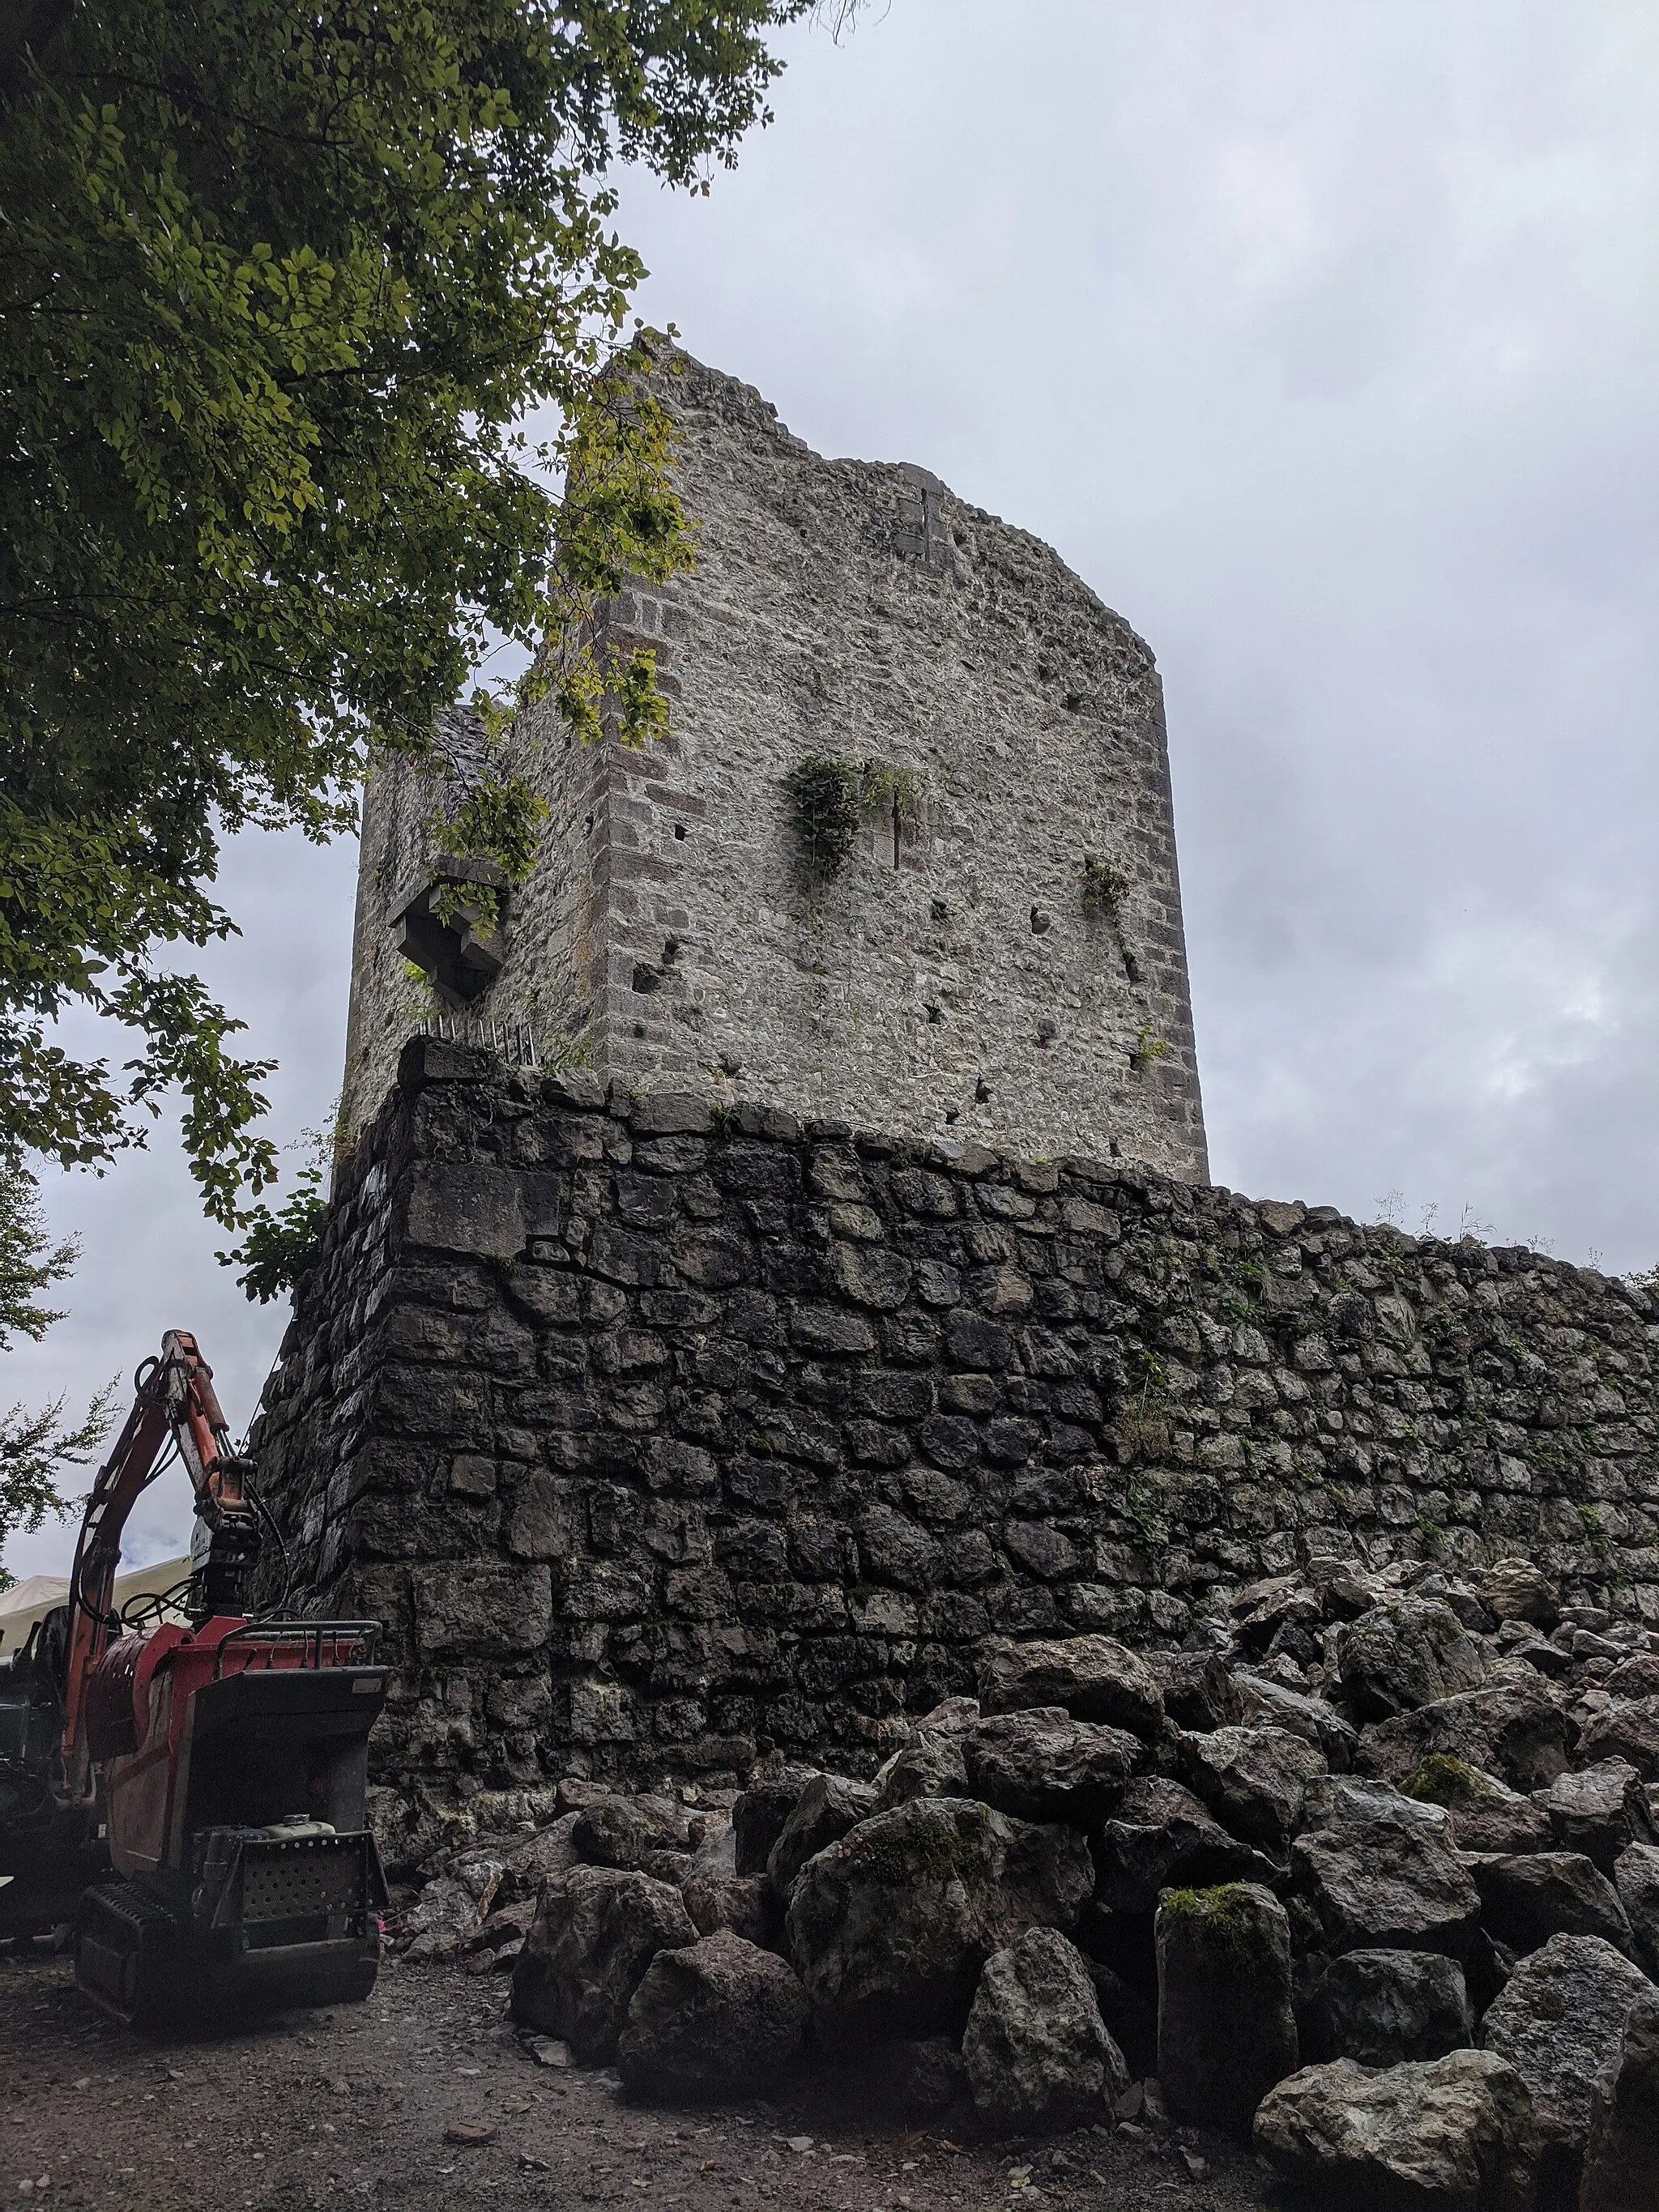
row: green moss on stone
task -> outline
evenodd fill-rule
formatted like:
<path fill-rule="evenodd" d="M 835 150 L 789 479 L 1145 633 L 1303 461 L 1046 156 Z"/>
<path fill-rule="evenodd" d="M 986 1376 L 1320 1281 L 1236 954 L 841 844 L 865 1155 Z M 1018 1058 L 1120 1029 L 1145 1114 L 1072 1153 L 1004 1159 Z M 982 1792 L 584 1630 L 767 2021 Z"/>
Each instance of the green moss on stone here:
<path fill-rule="evenodd" d="M 1491 1785 L 1480 1773 L 1465 1761 L 1449 1754 L 1431 1753 L 1425 1757 L 1401 1786 L 1403 1795 L 1451 1809 L 1493 1796 Z"/>

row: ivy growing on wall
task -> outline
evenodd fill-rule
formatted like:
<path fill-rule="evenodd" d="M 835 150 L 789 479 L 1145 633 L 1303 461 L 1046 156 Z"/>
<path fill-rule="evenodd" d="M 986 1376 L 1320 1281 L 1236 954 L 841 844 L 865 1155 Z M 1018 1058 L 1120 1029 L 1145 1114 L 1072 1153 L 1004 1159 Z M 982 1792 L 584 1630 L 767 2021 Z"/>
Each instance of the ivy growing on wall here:
<path fill-rule="evenodd" d="M 846 864 L 864 821 L 870 816 L 890 811 L 898 823 L 915 819 L 921 783 L 915 771 L 872 759 L 861 760 L 848 756 L 809 755 L 796 766 L 787 780 L 796 836 L 808 872 L 818 878 L 831 878 Z"/>

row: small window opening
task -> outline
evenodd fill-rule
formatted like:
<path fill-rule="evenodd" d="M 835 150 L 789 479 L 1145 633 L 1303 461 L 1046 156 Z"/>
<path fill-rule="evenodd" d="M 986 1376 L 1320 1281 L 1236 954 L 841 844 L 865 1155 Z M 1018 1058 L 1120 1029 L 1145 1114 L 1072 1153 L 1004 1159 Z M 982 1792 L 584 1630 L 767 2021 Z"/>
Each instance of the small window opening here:
<path fill-rule="evenodd" d="M 687 835 L 686 825 L 681 823 L 676 823 L 673 826 L 673 834 L 676 841 L 684 841 Z"/>

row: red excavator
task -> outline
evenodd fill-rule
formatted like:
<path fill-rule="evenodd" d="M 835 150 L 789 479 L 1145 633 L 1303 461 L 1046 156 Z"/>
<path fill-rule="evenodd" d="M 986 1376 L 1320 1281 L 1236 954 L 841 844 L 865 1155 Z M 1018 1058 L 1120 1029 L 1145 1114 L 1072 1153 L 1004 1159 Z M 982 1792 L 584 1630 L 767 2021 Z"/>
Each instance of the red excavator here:
<path fill-rule="evenodd" d="M 259 1554 L 260 1504 L 248 1461 L 237 1455 L 195 1338 L 174 1330 L 135 1376 L 135 1404 L 88 1500 L 65 1606 L 49 1613 L 12 1660 L 0 1662 L 0 1932 L 25 1936 L 60 1921 L 73 1923 L 76 1982 L 99 2005 L 125 2022 L 151 2031 L 258 2008 L 362 2000 L 377 1978 L 384 1883 L 365 1814 L 368 1738 L 386 1692 L 374 1622 L 245 1617 L 245 1589 Z M 138 1496 L 177 1455 L 193 1486 L 197 1518 L 189 1581 L 112 1611 L 122 1531 Z"/>

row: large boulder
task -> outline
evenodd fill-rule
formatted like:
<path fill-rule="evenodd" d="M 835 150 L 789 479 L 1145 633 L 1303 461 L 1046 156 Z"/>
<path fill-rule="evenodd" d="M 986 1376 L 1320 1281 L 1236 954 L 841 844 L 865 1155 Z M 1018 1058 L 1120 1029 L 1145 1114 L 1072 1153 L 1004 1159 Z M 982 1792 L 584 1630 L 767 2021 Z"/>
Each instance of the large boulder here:
<path fill-rule="evenodd" d="M 1608 1943 L 1595 1936 L 1556 1936 L 1522 1961 L 1484 2015 L 1480 2043 L 1513 2065 L 1530 2093 L 1540 2138 L 1540 2200 L 1573 2204 L 1593 2114 L 1597 2078 L 1613 2071 L 1621 2046 L 1626 2016 L 1650 1986 L 1642 1973 Z"/>
<path fill-rule="evenodd" d="M 1324 1699 L 1293 1689 L 1278 1681 L 1241 1670 L 1236 1679 L 1244 1725 L 1279 1727 L 1310 1742 L 1321 1752 L 1333 1771 L 1346 1772 L 1352 1767 L 1358 1738 L 1353 1725 Z"/>
<path fill-rule="evenodd" d="M 1336 1657 L 1343 1693 L 1360 1721 L 1378 1721 L 1480 1686 L 1487 1669 L 1482 1650 L 1449 1607 L 1434 1599 L 1403 1598 L 1374 1608 L 1337 1632 Z"/>
<path fill-rule="evenodd" d="M 1092 1887 L 1092 1869 L 1085 1839 L 1066 1827 L 1024 1823 L 971 1800 L 921 1798 L 866 1820 L 807 1863 L 796 1881 L 787 1919 L 790 1954 L 812 2001 L 820 2033 L 831 2045 L 872 2034 L 924 2036 L 959 2028 L 964 2021 L 984 1960 L 1034 1926 L 1073 1929 Z"/>
<path fill-rule="evenodd" d="M 665 1798 L 617 1796 L 603 1799 L 580 1810 L 573 1825 L 570 1839 L 579 1860 L 588 1864 L 638 1871 L 657 1853 L 689 1851 L 687 1819 Z"/>
<path fill-rule="evenodd" d="M 1346 2059 L 1307 2068 L 1280 2082 L 1265 2096 L 1255 2118 L 1253 2145 L 1279 2175 L 1305 2190 L 1312 2204 L 1337 2212 L 1515 2212 L 1531 2203 L 1527 2177 L 1533 2144 L 1526 2087 L 1513 2068 L 1488 2051 L 1460 2049 L 1430 2063 L 1399 2064 L 1377 2072 Z"/>
<path fill-rule="evenodd" d="M 1469 1863 L 1482 1902 L 1484 1923 L 1489 1933 L 1516 1951 L 1528 1954 L 1556 1935 L 1601 1937 L 1629 1955 L 1635 1950 L 1632 1929 L 1615 1887 L 1585 1856 L 1578 1853 L 1547 1851 L 1507 1856 L 1478 1856 Z"/>
<path fill-rule="evenodd" d="M 806 1784 L 772 1847 L 767 1861 L 767 1876 L 779 1897 L 787 1900 L 801 1867 L 819 1851 L 831 1844 L 876 1809 L 876 1791 L 871 1784 L 821 1772 Z"/>
<path fill-rule="evenodd" d="M 1632 1844 L 1621 1855 L 1613 1869 L 1614 1884 L 1631 1928 L 1638 1954 L 1655 1979 L 1659 1979 L 1659 1845 Z"/>
<path fill-rule="evenodd" d="M 1061 1707 L 1024 1710 L 982 1719 L 957 1739 L 968 1778 L 967 1794 L 1015 1817 L 1035 1821 L 1061 1820 L 1079 1828 L 1094 1826 L 1111 1810 L 1143 1750 L 1138 1737 L 1119 1729 L 1073 1719 Z"/>
<path fill-rule="evenodd" d="M 1510 1854 L 1547 1847 L 1553 1836 L 1547 1814 L 1534 1797 L 1510 1789 L 1505 1784 L 1456 1758 L 1437 1753 L 1425 1759 L 1401 1785 L 1403 1794 L 1424 1802 L 1439 1805 L 1448 1813 L 1453 1842 L 1460 1850 Z"/>
<path fill-rule="evenodd" d="M 968 1774 L 958 1734 L 918 1728 L 905 1744 L 885 1760 L 874 1776 L 875 1811 L 886 1811 L 921 1796 L 969 1796 Z"/>
<path fill-rule="evenodd" d="M 1473 2041 L 1473 2015 L 1462 1967 L 1455 1960 L 1438 1953 L 1412 1949 L 1355 1949 L 1331 1960 L 1303 2008 L 1304 2057 L 1347 2058 L 1372 2069 L 1431 2060 Z"/>
<path fill-rule="evenodd" d="M 1478 1593 L 1498 1621 L 1521 1620 L 1548 1628 L 1559 1619 L 1559 1598 L 1555 1586 L 1531 1563 L 1515 1558 L 1506 1558 L 1495 1562 L 1479 1580 Z"/>
<path fill-rule="evenodd" d="M 1484 1688 L 1449 1697 L 1366 1726 L 1361 1730 L 1357 1764 L 1361 1771 L 1396 1783 L 1404 1780 L 1431 1754 L 1448 1755 L 1496 1776 L 1516 1790 L 1544 1787 L 1568 1765 L 1565 1717 L 1559 1702 L 1544 1681 L 1528 1672 L 1522 1680 L 1519 1673 Z"/>
<path fill-rule="evenodd" d="M 1629 1762 L 1645 1784 L 1659 1784 L 1659 1695 L 1611 1704 L 1585 1723 L 1578 1747 L 1578 1757 L 1584 1763 L 1613 1757 Z"/>
<path fill-rule="evenodd" d="M 1170 1891 L 1160 1904 L 1155 1923 L 1158 1990 L 1158 2071 L 1170 2112 L 1176 2118 L 1243 2136 L 1263 2094 L 1297 2066 L 1297 2044 L 1291 1997 L 1290 1926 L 1284 1907 L 1270 1891 L 1256 1884 L 1237 1883 L 1209 1889 Z"/>
<path fill-rule="evenodd" d="M 815 1770 L 805 1766 L 785 1765 L 754 1777 L 732 1805 L 731 1819 L 735 1856 L 734 1871 L 739 1875 L 765 1875 L 771 1849 L 809 1783 L 815 1778 Z"/>
<path fill-rule="evenodd" d="M 1152 1914 L 1162 1890 L 1170 1887 L 1209 1887 L 1238 1881 L 1273 1881 L 1276 1869 L 1268 1859 L 1222 1829 L 1194 1794 L 1171 1778 L 1154 1775 L 1135 1778 L 1124 1789 L 1114 1813 L 1091 1838 L 1097 1871 L 1096 1897 L 1109 1911 L 1131 1914 Z"/>
<path fill-rule="evenodd" d="M 1316 1913 L 1328 1949 L 1335 1953 L 1358 1949 L 1421 1949 L 1462 1954 L 1480 1917 L 1480 1895 L 1450 1842 L 1447 1816 L 1439 1808 L 1423 1805 L 1391 1790 L 1368 1794 L 1352 1788 L 1346 1794 L 1352 1802 L 1297 1838 L 1291 1859 L 1297 1884 Z"/>
<path fill-rule="evenodd" d="M 649 2097 L 718 2097 L 763 2093 L 777 2081 L 799 2050 L 811 2014 L 805 1991 L 786 1961 L 722 1928 L 684 1948 L 662 1950 L 651 1961 L 632 1996 L 616 2049 L 617 2068 L 629 2093 Z"/>
<path fill-rule="evenodd" d="M 987 1959 L 962 2039 L 962 2057 L 976 2111 L 983 2124 L 1003 2133 L 1043 2133 L 1067 2130 L 1104 2120 L 1129 2080 L 1123 2057 L 1104 2027 L 1088 1965 L 1070 1941 L 1051 1928 L 1036 1928 Z"/>
<path fill-rule="evenodd" d="M 1218 1822 L 1238 1838 L 1270 1852 L 1281 1851 L 1302 1820 L 1308 1790 L 1328 1772 L 1324 1758 L 1304 1739 L 1279 1729 L 1226 1728 L 1206 1734 L 1181 1732 L 1173 1739 L 1173 1758 L 1179 1778 L 1201 1799 Z"/>
<path fill-rule="evenodd" d="M 1123 1729 L 1146 1739 L 1156 1736 L 1164 1721 L 1163 1698 L 1155 1677 L 1141 1659 L 1107 1636 L 1094 1634 L 1061 1640 L 994 1645 L 981 1664 L 978 1685 L 981 1706 L 985 1714 L 1006 1713 L 1027 1708 L 1060 1706 L 1074 1718 Z"/>
<path fill-rule="evenodd" d="M 1659 2212 L 1659 1994 L 1635 2000 L 1626 2019 L 1620 2046 L 1607 2073 L 1596 2084 L 1579 2200 L 1579 2212 Z"/>
<path fill-rule="evenodd" d="M 520 2023 L 567 2041 L 583 2061 L 603 2064 L 611 2058 L 633 1996 L 656 1953 L 693 1944 L 698 1936 L 678 1890 L 641 1872 L 581 1865 L 545 1883 L 523 1949 L 514 1964 L 512 2014 Z"/>
<path fill-rule="evenodd" d="M 774 1948 L 782 1928 L 783 1906 L 765 1875 L 738 1875 L 694 1869 L 680 1885 L 680 1893 L 687 1911 L 700 1936 L 712 1935 L 718 1929 L 728 1929 L 747 1942 L 768 1948 Z"/>
<path fill-rule="evenodd" d="M 1610 1874 L 1619 1856 L 1632 1844 L 1654 1844 L 1656 1838 L 1643 1782 L 1635 1767 L 1623 1758 L 1608 1758 L 1581 1769 L 1559 1775 L 1537 1796 L 1559 1849 L 1586 1855 L 1605 1874 Z"/>
<path fill-rule="evenodd" d="M 1199 1731 L 1241 1723 L 1245 1718 L 1243 1700 L 1235 1679 L 1217 1652 L 1202 1650 L 1146 1654 L 1146 1663 L 1158 1684 L 1167 1718 L 1178 1728 Z"/>

